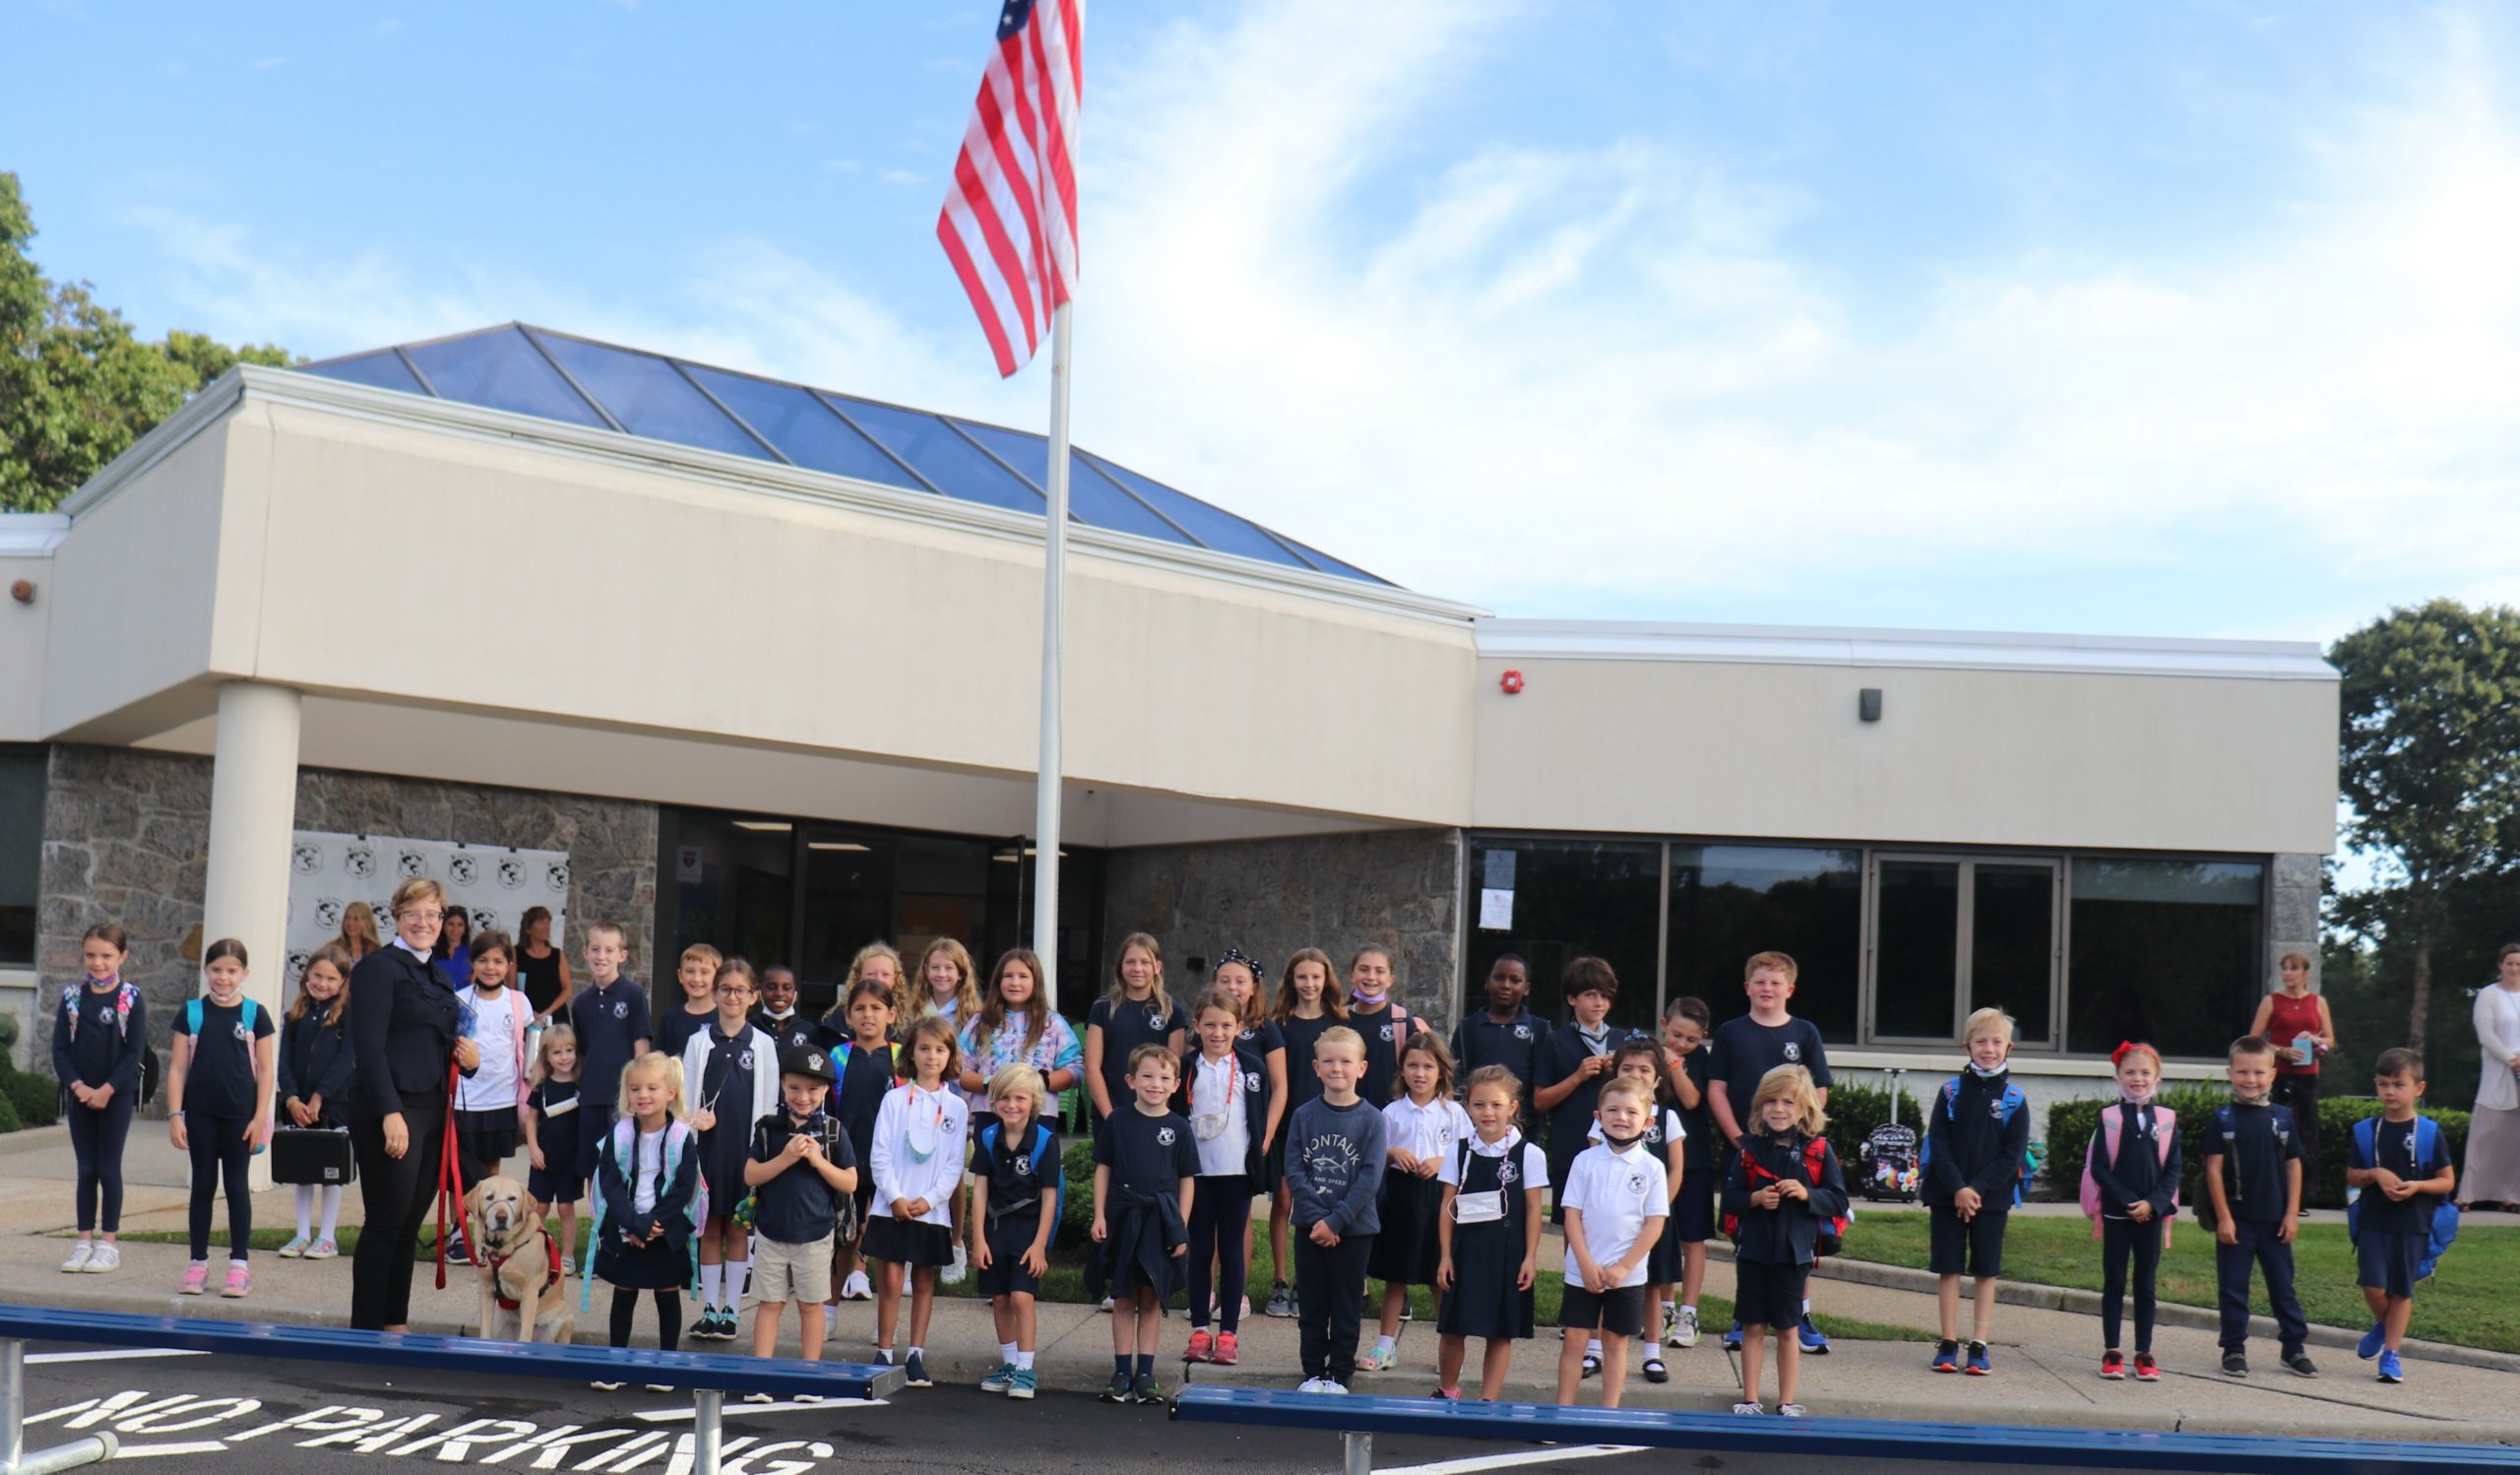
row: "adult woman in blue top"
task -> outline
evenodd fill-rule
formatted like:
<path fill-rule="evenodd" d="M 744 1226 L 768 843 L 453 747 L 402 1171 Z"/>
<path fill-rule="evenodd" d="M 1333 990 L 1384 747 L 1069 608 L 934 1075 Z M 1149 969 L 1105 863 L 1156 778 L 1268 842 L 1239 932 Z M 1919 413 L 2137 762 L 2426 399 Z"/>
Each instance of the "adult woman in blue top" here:
<path fill-rule="evenodd" d="M 395 940 L 358 960 L 350 980 L 349 1030 L 355 1070 L 349 1123 L 364 1206 L 363 1228 L 353 1260 L 351 1325 L 361 1329 L 408 1330 L 410 1287 L 418 1230 L 430 1211 L 443 1150 L 450 1064 L 470 1075 L 479 1065 L 477 1049 L 459 1027 L 459 1007 L 451 982 L 430 961 L 445 916 L 444 892 L 437 882 L 423 877 L 405 880 L 391 898 Z"/>

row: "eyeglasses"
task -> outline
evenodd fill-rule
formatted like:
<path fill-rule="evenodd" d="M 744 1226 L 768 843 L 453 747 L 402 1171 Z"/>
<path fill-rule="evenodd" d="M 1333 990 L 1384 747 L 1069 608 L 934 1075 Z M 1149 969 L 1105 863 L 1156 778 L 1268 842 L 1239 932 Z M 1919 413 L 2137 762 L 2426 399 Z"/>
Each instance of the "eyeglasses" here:
<path fill-rule="evenodd" d="M 737 994 L 754 993 L 753 989 L 747 985 L 738 983 L 736 984 L 723 984 L 715 986 L 714 992 L 719 994 Z"/>
<path fill-rule="evenodd" d="M 412 910 L 398 914 L 400 919 L 430 923 L 442 923 L 445 919 L 446 913 L 439 911 L 426 912 Z"/>

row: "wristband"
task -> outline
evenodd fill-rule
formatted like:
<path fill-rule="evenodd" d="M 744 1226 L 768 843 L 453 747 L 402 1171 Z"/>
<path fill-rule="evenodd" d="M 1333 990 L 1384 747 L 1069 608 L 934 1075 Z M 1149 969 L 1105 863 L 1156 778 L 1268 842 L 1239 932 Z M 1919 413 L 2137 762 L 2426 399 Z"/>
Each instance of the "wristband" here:
<path fill-rule="evenodd" d="M 182 1109 L 174 1109 L 169 1111 L 168 1116 L 168 1121 L 174 1121 L 183 1120 L 186 1114 Z"/>

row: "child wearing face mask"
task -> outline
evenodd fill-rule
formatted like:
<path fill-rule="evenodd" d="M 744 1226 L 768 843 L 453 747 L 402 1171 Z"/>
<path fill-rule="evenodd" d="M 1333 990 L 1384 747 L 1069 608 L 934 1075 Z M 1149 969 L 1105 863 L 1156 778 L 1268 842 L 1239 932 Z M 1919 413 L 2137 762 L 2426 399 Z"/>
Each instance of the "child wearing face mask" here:
<path fill-rule="evenodd" d="M 2153 1350 L 2157 1268 L 2174 1218 L 2182 1164 L 2174 1112 L 2154 1102 L 2162 1066 L 2152 1045 L 2122 1042 L 2111 1057 L 2120 1099 L 2105 1110 L 2088 1149 L 2080 1201 L 2103 1248 L 2103 1314 L 2105 1349 L 2100 1376 L 2115 1381 L 2128 1376 L 2120 1335 L 2130 1265 L 2133 1273 L 2135 1343 L 2133 1378 L 2155 1383 L 2161 1376 Z"/>

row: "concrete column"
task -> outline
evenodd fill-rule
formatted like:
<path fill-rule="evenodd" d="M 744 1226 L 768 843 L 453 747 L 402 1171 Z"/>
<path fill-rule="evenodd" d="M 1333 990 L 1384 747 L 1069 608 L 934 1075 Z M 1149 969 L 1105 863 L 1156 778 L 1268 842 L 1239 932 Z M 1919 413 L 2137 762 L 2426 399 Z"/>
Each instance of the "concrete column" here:
<path fill-rule="evenodd" d="M 301 696 L 293 689 L 252 680 L 234 680 L 220 687 L 215 740 L 203 927 L 203 945 L 227 936 L 244 942 L 251 964 L 246 993 L 278 1022 L 284 1005 L 284 948 L 301 722 Z M 253 1183 L 258 1189 L 271 1185 L 268 1154 L 253 1159 Z"/>

